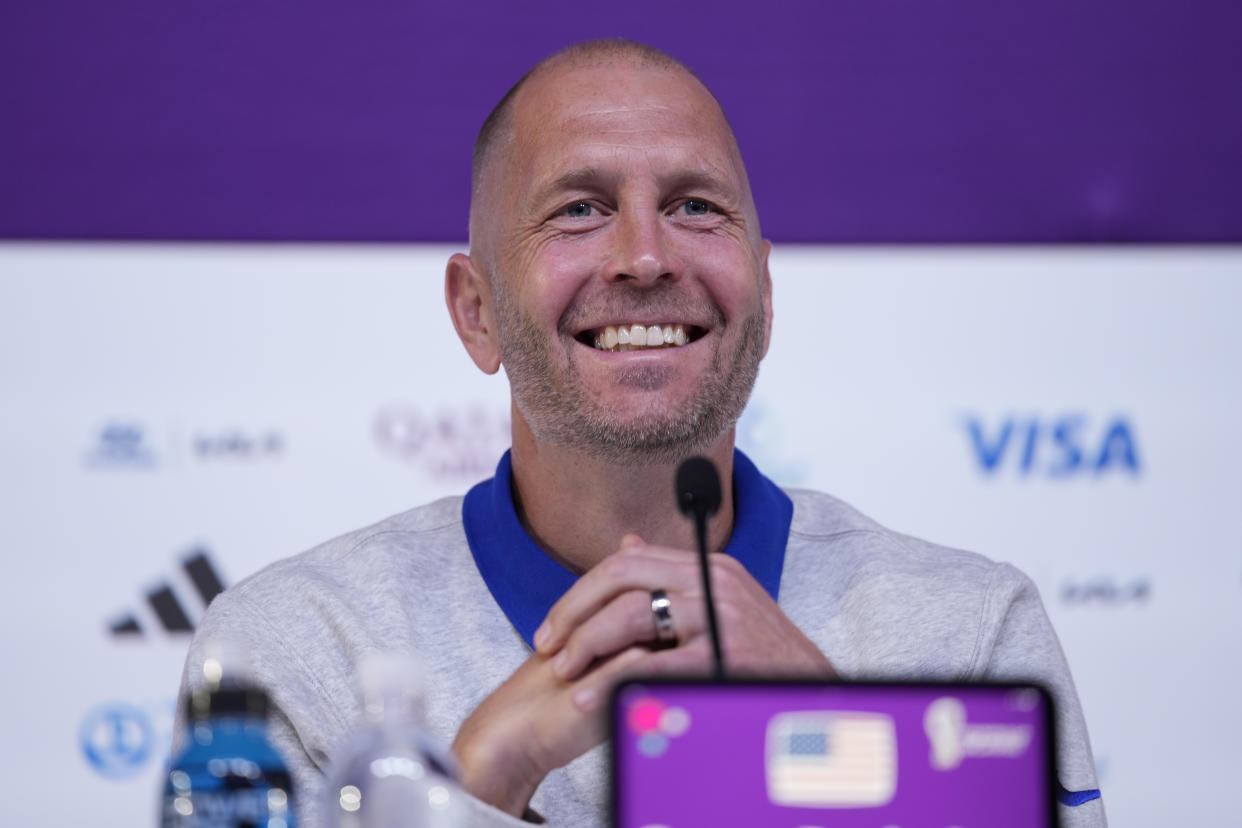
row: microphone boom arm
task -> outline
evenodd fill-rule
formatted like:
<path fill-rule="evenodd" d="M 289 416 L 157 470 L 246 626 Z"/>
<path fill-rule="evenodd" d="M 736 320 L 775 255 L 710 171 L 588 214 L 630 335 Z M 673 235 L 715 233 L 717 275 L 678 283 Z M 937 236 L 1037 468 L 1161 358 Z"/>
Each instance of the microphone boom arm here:
<path fill-rule="evenodd" d="M 707 545 L 707 518 L 718 511 L 721 501 L 721 489 L 719 475 L 713 463 L 702 457 L 691 457 L 679 467 L 676 477 L 677 501 L 682 512 L 693 519 L 695 525 L 708 630 L 713 653 L 713 677 L 717 680 L 723 680 L 725 675 L 723 658 L 711 584 Z"/>

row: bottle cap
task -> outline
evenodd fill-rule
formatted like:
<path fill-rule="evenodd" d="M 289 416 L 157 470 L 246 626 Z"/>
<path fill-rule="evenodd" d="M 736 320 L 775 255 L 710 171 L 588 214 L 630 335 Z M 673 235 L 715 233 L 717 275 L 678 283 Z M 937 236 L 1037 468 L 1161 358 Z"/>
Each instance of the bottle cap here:
<path fill-rule="evenodd" d="M 236 687 L 232 688 L 212 690 L 202 689 L 192 692 L 186 700 L 187 720 L 196 721 L 218 716 L 237 716 L 259 718 L 266 718 L 270 707 L 268 695 L 260 689 L 253 687 Z"/>
<path fill-rule="evenodd" d="M 244 650 L 235 642 L 224 640 L 209 640 L 201 646 L 201 658 L 198 668 L 201 680 L 186 701 L 187 718 L 193 721 L 215 716 L 229 716 L 266 717 L 269 707 L 268 695 L 256 686 L 250 677 L 249 662 Z"/>

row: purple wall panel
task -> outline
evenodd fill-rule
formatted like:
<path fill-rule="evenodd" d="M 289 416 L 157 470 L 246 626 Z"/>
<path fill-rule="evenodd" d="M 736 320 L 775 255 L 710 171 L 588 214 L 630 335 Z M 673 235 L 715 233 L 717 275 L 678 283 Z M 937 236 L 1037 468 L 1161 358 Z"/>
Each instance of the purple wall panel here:
<path fill-rule="evenodd" d="M 937 4 L 855 0 L 694 4 L 638 0 L 607 9 L 483 0 L 451 4 L 381 1 L 366 3 L 123 0 L 108 4 L 46 0 L 33 4 L 4 4 L 0 25 L 0 238 L 72 238 L 447 241 L 465 237 L 470 145 L 484 115 L 519 73 L 544 54 L 577 39 L 626 35 L 666 48 L 696 69 L 723 100 L 744 148 L 767 236 L 780 241 L 912 242 L 1242 241 L 1242 48 L 1242 5 L 1224 0 L 1098 0 L 1088 3 L 1053 0 L 1023 5 L 982 0 Z"/>

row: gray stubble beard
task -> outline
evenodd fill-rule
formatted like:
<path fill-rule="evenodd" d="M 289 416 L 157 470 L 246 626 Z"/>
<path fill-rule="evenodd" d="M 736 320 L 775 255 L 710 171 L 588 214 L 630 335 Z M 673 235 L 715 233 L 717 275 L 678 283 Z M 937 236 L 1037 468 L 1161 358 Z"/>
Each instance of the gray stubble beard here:
<path fill-rule="evenodd" d="M 670 464 L 702 452 L 737 422 L 745 407 L 757 377 L 766 331 L 762 309 L 744 320 L 738 347 L 726 371 L 720 349 L 714 353 L 710 371 L 689 403 L 667 417 L 648 417 L 644 423 L 627 423 L 600 410 L 582 395 L 570 346 L 567 369 L 559 380 L 553 374 L 560 371 L 540 328 L 497 291 L 496 306 L 501 356 L 516 404 L 537 440 L 545 441 L 612 464 L 627 466 Z M 636 369 L 626 381 L 637 386 L 658 383 L 658 376 L 643 377 L 642 371 L 651 369 Z"/>

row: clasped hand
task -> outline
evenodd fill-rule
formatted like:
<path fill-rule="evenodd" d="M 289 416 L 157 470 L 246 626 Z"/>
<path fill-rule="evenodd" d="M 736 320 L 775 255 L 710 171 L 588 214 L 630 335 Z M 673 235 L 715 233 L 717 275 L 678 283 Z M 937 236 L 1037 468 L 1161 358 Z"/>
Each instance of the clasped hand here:
<path fill-rule="evenodd" d="M 550 770 L 563 766 L 602 741 L 606 734 L 599 708 L 615 682 L 634 676 L 709 674 L 711 655 L 698 558 L 694 552 L 647 544 L 635 535 L 626 535 L 617 551 L 589 571 L 555 604 L 534 636 L 535 652 L 514 674 L 485 700 L 462 725 L 453 746 L 463 767 L 463 784 L 472 794 L 514 815 L 523 815 L 536 788 Z M 737 560 L 721 553 L 709 556 L 713 594 L 725 664 L 730 676 L 835 676 L 829 660 L 799 631 Z M 677 646 L 658 649 L 651 591 L 664 590 L 670 599 Z"/>

